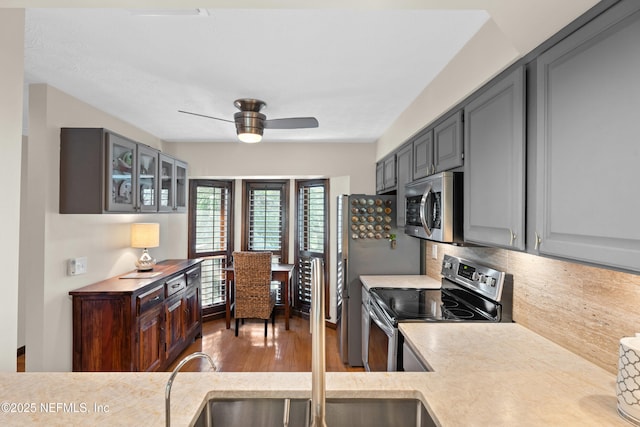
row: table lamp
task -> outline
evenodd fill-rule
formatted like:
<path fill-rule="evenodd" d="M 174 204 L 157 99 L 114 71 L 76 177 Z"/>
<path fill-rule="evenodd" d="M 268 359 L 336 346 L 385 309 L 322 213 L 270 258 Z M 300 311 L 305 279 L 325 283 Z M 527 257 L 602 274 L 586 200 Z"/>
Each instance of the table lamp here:
<path fill-rule="evenodd" d="M 152 270 L 156 262 L 148 253 L 148 248 L 157 247 L 159 246 L 159 223 L 133 223 L 131 226 L 131 247 L 136 248 L 142 248 L 143 250 L 142 254 L 136 262 L 137 271 L 145 271 Z"/>

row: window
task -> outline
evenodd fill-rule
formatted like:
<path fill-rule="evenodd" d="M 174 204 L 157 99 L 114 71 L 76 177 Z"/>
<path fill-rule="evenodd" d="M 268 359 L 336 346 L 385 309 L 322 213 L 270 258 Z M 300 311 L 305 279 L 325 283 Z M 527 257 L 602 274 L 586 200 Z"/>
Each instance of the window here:
<path fill-rule="evenodd" d="M 328 199 L 327 194 L 328 180 L 298 180 L 296 184 L 297 199 L 296 204 L 296 255 L 297 275 L 293 292 L 294 308 L 302 312 L 308 312 L 311 304 L 311 258 L 322 258 L 325 268 L 325 308 L 327 317 L 329 312 L 328 247 Z"/>
<path fill-rule="evenodd" d="M 285 180 L 279 181 L 243 181 L 244 189 L 244 223 L 242 243 L 243 250 L 256 251 L 269 251 L 282 262 L 286 263 L 288 255 L 288 187 L 289 183 Z"/>
<path fill-rule="evenodd" d="M 233 216 L 232 212 L 233 202 L 233 181 L 190 180 L 189 226 L 189 258 L 203 258 L 201 279 L 202 283 L 201 303 L 204 316 L 225 311 L 226 285 L 225 268 L 233 250 Z"/>

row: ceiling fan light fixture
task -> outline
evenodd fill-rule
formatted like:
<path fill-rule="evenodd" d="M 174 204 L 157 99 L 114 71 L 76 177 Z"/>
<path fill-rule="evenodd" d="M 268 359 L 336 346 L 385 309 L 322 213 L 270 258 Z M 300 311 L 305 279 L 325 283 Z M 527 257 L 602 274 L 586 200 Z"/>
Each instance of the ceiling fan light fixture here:
<path fill-rule="evenodd" d="M 178 112 L 191 115 L 212 119 L 231 123 L 235 123 L 237 136 L 241 142 L 250 143 L 257 143 L 261 141 L 264 129 L 290 129 L 317 128 L 319 124 L 317 119 L 313 117 L 295 117 L 267 120 L 265 115 L 260 112 L 266 105 L 265 102 L 257 99 L 249 98 L 242 98 L 234 101 L 234 104 L 240 111 L 234 114 L 234 121 L 183 110 L 178 110 Z"/>
<path fill-rule="evenodd" d="M 261 141 L 263 133 L 265 116 L 258 112 L 245 111 L 234 114 L 237 134 L 240 141 L 247 143 L 256 143 Z"/>
<path fill-rule="evenodd" d="M 262 138 L 262 133 L 257 133 L 246 132 L 242 133 L 238 133 L 238 138 L 241 142 L 248 143 L 256 143 L 261 142 Z"/>

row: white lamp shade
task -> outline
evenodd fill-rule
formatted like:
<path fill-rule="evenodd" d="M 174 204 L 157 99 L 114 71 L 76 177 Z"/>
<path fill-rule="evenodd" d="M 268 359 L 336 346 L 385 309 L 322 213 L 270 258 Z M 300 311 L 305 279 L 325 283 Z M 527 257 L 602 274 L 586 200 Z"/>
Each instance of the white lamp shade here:
<path fill-rule="evenodd" d="M 136 248 L 151 248 L 159 246 L 159 223 L 135 223 L 131 225 L 131 247 Z"/>

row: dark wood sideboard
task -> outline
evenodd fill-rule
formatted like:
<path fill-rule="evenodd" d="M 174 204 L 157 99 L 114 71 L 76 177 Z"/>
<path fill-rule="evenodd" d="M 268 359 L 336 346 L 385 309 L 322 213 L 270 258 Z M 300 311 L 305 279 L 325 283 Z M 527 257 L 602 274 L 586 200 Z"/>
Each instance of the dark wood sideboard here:
<path fill-rule="evenodd" d="M 125 276 L 140 276 L 134 271 L 98 282 L 69 292 L 73 299 L 73 371 L 126 371 L 137 372 L 165 370 L 176 358 L 202 332 L 202 319 L 200 303 L 201 289 L 201 259 L 185 260 L 166 260 L 158 263 L 150 273 L 160 273 L 149 278 L 121 278 Z"/>

